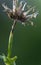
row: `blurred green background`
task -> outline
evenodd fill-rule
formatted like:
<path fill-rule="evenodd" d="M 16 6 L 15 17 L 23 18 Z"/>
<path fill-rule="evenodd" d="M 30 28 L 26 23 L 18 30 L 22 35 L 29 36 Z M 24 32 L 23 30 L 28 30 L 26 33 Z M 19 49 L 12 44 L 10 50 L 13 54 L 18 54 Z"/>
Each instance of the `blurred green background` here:
<path fill-rule="evenodd" d="M 36 6 L 36 8 L 39 12 L 39 14 L 36 19 L 33 20 L 35 24 L 35 26 L 25 26 L 25 28 L 22 24 L 18 23 L 16 25 L 14 33 L 14 37 L 12 51 L 12 57 L 16 55 L 18 56 L 17 62 L 16 60 L 17 65 L 41 65 L 41 0 L 26 0 L 28 4 L 33 5 L 31 6 Z M 7 55 L 8 41 L 9 35 L 13 21 L 9 19 L 5 13 L 4 14 L 3 9 L 0 5 L 0 56 L 3 52 L 4 53 Z M 6 2 L 6 4 L 10 7 L 12 7 L 12 0 L 0 0 L 0 4 L 3 4 L 1 3 Z M 3 60 L 0 59 L 0 65 L 5 65 L 3 61 Z"/>

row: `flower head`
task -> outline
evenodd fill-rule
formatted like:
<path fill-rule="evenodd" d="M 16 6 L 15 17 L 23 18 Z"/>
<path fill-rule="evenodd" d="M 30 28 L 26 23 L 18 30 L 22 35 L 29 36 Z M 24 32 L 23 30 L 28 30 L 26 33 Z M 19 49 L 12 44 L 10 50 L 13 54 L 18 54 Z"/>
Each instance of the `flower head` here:
<path fill-rule="evenodd" d="M 31 7 L 27 9 L 29 10 L 25 11 L 25 9 L 27 5 L 26 1 L 24 4 L 22 0 L 19 4 L 19 7 L 18 4 L 18 0 L 13 0 L 13 8 L 11 9 L 9 8 L 4 4 L 1 5 L 4 7 L 6 14 L 7 12 L 8 17 L 14 20 L 20 21 L 21 23 L 25 25 L 27 21 L 28 23 L 30 21 L 30 22 L 32 26 L 33 24 L 34 23 L 29 20 L 33 19 L 31 18 L 36 18 L 37 14 L 38 16 L 38 11 L 35 12 L 34 9 L 35 11 L 35 7 Z"/>

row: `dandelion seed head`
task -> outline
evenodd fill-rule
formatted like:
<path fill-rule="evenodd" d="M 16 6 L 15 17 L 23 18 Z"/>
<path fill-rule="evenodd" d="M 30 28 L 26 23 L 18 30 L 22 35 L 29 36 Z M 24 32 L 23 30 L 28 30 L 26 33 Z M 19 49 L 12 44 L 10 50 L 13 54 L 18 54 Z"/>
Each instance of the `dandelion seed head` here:
<path fill-rule="evenodd" d="M 26 1 L 23 5 L 23 1 L 20 1 L 19 6 L 18 5 L 18 0 L 13 0 L 13 9 L 8 8 L 5 4 L 2 4 L 3 8 L 4 6 L 5 12 L 7 12 L 8 17 L 14 20 L 18 19 L 16 20 L 19 21 L 17 20 L 21 21 L 21 23 L 25 25 L 26 22 L 30 22 L 27 20 L 31 20 L 32 18 L 36 18 L 38 14 L 38 11 L 35 12 L 35 7 L 31 7 L 27 5 L 27 3 Z M 28 9 L 29 10 L 25 11 L 26 7 L 26 5 Z M 33 26 L 33 23 L 32 24 Z"/>

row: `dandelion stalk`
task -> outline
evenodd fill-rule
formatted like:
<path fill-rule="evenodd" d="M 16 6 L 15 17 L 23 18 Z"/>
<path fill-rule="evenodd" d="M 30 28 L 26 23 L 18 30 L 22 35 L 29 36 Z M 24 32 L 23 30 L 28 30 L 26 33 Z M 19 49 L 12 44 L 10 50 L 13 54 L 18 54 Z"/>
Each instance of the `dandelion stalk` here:
<path fill-rule="evenodd" d="M 14 31 L 16 24 L 16 20 L 14 20 L 11 31 L 10 32 L 9 40 L 8 45 L 8 52 L 7 56 L 8 62 L 5 61 L 5 64 L 8 65 L 15 65 L 15 62 L 17 58 L 17 56 L 13 56 L 15 57 L 11 58 L 11 52 L 12 54 L 11 50 L 12 52 L 12 47 L 13 39 Z"/>
<path fill-rule="evenodd" d="M 14 31 L 16 23 L 16 20 L 14 20 L 14 22 L 12 26 L 12 28 L 10 32 L 9 40 L 8 45 L 8 57 L 12 56 L 11 55 L 12 46 L 13 40 Z"/>

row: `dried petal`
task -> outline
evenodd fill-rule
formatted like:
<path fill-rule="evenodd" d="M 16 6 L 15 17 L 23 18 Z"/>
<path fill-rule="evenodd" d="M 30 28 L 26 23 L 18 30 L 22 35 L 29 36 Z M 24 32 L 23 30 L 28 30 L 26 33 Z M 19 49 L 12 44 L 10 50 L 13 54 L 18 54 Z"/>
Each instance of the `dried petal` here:
<path fill-rule="evenodd" d="M 22 11 L 24 11 L 24 9 L 27 3 L 25 1 L 24 7 L 23 5 Z"/>

